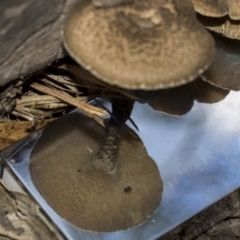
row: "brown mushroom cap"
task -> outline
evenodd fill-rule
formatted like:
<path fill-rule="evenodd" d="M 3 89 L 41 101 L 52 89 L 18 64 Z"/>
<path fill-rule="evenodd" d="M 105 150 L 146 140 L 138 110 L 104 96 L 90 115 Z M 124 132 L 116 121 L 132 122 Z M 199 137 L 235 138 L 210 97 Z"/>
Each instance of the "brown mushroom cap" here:
<path fill-rule="evenodd" d="M 47 202 L 60 216 L 74 225 L 82 229 L 100 232 L 109 232 L 129 228 L 141 223 L 154 212 L 160 202 L 163 188 L 162 182 L 157 165 L 148 155 L 146 150 L 141 140 L 129 129 L 123 131 L 117 159 L 118 163 L 116 173 L 107 175 L 105 171 L 96 168 L 91 162 L 98 150 L 102 139 L 104 136 L 104 128 L 91 119 L 78 114 L 74 114 L 60 119 L 52 124 L 43 131 L 43 134 L 36 144 L 31 156 L 30 167 L 31 175 L 33 182 L 40 193 Z"/>
<path fill-rule="evenodd" d="M 202 75 L 205 80 L 219 87 L 232 90 L 240 90 L 240 41 L 226 38 L 219 35 L 214 35 L 216 42 L 216 50 L 213 63 Z"/>
<path fill-rule="evenodd" d="M 234 20 L 239 20 L 240 18 L 240 0 L 192 0 L 192 2 L 196 11 L 202 15 L 212 17 L 222 17 L 228 15 L 229 15 L 230 18 Z"/>
<path fill-rule="evenodd" d="M 185 85 L 178 87 L 170 89 L 164 90 L 159 90 L 157 94 L 154 99 L 150 100 L 148 103 L 153 109 L 164 112 L 171 115 L 183 115 L 190 111 L 194 104 L 194 100 L 204 103 L 214 103 L 219 101 L 223 99 L 228 95 L 229 91 L 224 89 L 219 88 L 204 81 L 200 77 L 194 81 Z"/>
<path fill-rule="evenodd" d="M 214 43 L 212 37 L 196 19 L 194 10 L 190 0 L 173 1 L 165 0 L 136 0 L 129 4 L 121 4 L 113 7 L 105 8 L 97 8 L 92 5 L 90 1 L 83 0 L 76 6 L 66 22 L 63 35 L 64 44 L 69 54 L 80 64 L 94 75 L 104 81 L 124 88 L 133 89 L 146 89 L 151 90 L 176 86 L 192 81 L 194 79 L 209 66 L 212 56 Z"/>
<path fill-rule="evenodd" d="M 232 39 L 236 39 L 240 40 L 240 20 L 231 20 L 228 16 L 220 18 L 211 18 L 200 15 L 198 15 L 198 20 L 209 30 L 214 32 L 219 33 L 227 37 Z"/>

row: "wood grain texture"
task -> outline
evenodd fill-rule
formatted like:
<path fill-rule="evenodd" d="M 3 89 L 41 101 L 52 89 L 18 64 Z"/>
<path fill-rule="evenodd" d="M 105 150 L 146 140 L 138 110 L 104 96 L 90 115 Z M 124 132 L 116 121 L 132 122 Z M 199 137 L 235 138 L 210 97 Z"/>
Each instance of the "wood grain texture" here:
<path fill-rule="evenodd" d="M 1 0 L 0 3 L 0 80 L 0 87 L 5 85 L 13 80 L 35 72 L 47 66 L 57 59 L 62 57 L 66 54 L 62 46 L 61 35 L 61 31 L 64 20 L 75 3 L 82 0 L 17 0 L 13 1 L 5 0 Z"/>
<path fill-rule="evenodd" d="M 240 218 L 240 193 L 238 189 L 236 191 L 227 196 L 200 213 L 183 224 L 167 235 L 163 237 L 158 239 L 159 240 L 207 240 L 230 240 L 239 239 L 240 235 L 239 225 L 240 221 L 239 216 Z"/>
<path fill-rule="evenodd" d="M 1 198 L 0 205 L 0 240 L 31 240 L 63 240 L 65 239 L 46 217 L 42 214 L 38 206 L 30 199 L 28 195 L 21 193 L 11 191 L 7 189 L 0 179 L 0 194 Z"/>

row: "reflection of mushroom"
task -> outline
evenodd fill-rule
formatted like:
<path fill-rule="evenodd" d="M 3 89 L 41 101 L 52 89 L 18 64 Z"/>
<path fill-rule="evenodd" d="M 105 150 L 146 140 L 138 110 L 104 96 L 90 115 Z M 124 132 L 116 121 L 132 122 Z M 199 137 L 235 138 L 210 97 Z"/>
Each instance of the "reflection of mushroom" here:
<path fill-rule="evenodd" d="M 239 20 L 240 18 L 240 0 L 192 0 L 192 2 L 196 11 L 202 15 L 210 17 L 222 17 L 228 15 L 229 15 L 230 18 L 234 20 Z"/>
<path fill-rule="evenodd" d="M 202 75 L 205 80 L 210 82 L 216 85 L 227 89 L 234 90 L 240 90 L 240 41 L 231 39 L 225 38 L 220 35 L 214 35 L 216 42 L 216 47 L 217 47 L 213 63 Z"/>
<path fill-rule="evenodd" d="M 65 46 L 69 54 L 80 64 L 99 78 L 106 82 L 130 89 L 146 89 L 150 90 L 181 85 L 191 81 L 198 75 L 206 69 L 210 62 L 212 55 L 213 41 L 210 35 L 196 19 L 194 10 L 190 0 L 173 1 L 140 0 L 105 8 L 97 8 L 89 1 L 83 0 L 75 8 L 65 24 L 63 37 Z"/>
<path fill-rule="evenodd" d="M 181 115 L 185 114 L 190 111 L 194 103 L 194 100 L 204 103 L 214 103 L 219 101 L 225 98 L 225 97 L 230 91 L 219 88 L 204 81 L 200 78 L 190 83 L 174 88 L 163 90 L 155 91 L 155 94 L 149 95 L 149 99 L 146 99 L 146 94 L 141 95 L 138 91 L 135 95 L 147 101 L 150 106 L 155 110 L 164 112 L 171 115 Z"/>
<path fill-rule="evenodd" d="M 117 159 L 112 168 L 112 162 L 96 161 L 97 156 L 99 152 L 99 146 L 104 135 L 104 128 L 92 120 L 86 117 L 72 114 L 72 116 L 66 116 L 45 129 L 41 137 L 36 144 L 31 156 L 30 170 L 32 179 L 36 187 L 40 193 L 48 203 L 60 216 L 79 228 L 101 232 L 106 232 L 129 228 L 141 223 L 154 211 L 160 202 L 162 193 L 162 181 L 160 177 L 158 169 L 154 161 L 149 157 L 143 144 L 133 131 L 126 127 L 122 134 Z"/>

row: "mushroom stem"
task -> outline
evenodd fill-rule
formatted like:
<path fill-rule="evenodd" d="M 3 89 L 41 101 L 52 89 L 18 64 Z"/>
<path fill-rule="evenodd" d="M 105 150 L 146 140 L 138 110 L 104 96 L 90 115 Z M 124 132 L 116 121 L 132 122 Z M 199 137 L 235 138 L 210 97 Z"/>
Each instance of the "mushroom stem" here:
<path fill-rule="evenodd" d="M 121 137 L 121 133 L 124 125 L 128 118 L 130 117 L 132 110 L 134 102 L 133 100 L 125 99 L 112 99 L 112 115 L 109 122 L 106 130 L 105 137 L 103 140 L 98 152 L 96 156 L 93 160 L 93 164 L 98 168 L 102 168 L 105 171 L 110 174 L 113 174 L 116 170 L 117 163 L 116 158 L 117 160 L 118 149 Z"/>

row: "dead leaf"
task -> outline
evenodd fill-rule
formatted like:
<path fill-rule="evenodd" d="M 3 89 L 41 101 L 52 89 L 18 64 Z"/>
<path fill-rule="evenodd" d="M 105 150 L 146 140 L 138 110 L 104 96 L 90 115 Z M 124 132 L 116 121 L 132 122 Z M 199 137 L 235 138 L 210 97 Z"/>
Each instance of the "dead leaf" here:
<path fill-rule="evenodd" d="M 0 150 L 4 149 L 5 148 L 10 145 L 26 136 L 31 132 L 32 126 L 32 121 L 18 121 L 20 122 L 14 121 L 10 121 L 8 122 L 0 123 Z M 36 120 L 36 124 L 35 125 L 34 130 L 36 130 L 42 127 L 43 127 L 54 120 L 56 119 L 49 119 L 47 120 Z"/>

